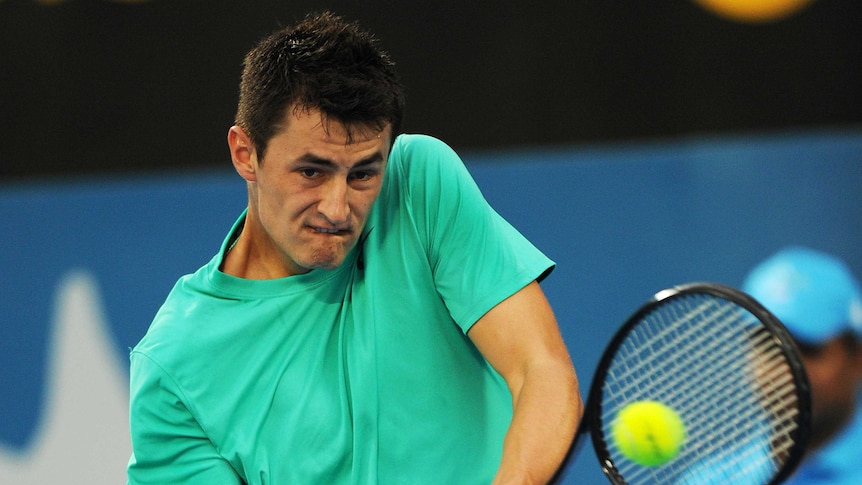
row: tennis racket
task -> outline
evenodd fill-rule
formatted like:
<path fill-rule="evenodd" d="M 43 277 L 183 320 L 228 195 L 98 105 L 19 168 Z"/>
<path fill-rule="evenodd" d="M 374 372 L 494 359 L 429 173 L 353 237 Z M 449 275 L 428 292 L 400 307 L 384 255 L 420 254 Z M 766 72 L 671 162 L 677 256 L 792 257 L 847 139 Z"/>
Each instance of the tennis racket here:
<path fill-rule="evenodd" d="M 808 382 L 795 344 L 783 325 L 753 298 L 733 288 L 709 283 L 694 283 L 662 291 L 630 317 L 616 333 L 603 354 L 593 378 L 577 440 L 589 431 L 599 463 L 613 484 L 778 484 L 789 476 L 801 460 L 808 439 L 810 423 L 810 395 Z M 613 437 L 615 421 L 625 406 L 641 401 L 656 401 L 675 411 L 682 422 L 685 436 L 676 454 L 665 463 L 644 465 L 632 459 Z"/>

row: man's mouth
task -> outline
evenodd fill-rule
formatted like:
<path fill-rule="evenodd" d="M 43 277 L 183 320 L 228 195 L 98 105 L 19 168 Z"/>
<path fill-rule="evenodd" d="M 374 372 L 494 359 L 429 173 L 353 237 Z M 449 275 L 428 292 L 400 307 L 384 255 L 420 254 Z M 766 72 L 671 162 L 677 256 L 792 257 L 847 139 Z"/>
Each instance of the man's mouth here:
<path fill-rule="evenodd" d="M 325 234 L 348 234 L 350 231 L 347 229 L 338 229 L 318 227 L 314 227 L 313 229 L 317 232 Z"/>

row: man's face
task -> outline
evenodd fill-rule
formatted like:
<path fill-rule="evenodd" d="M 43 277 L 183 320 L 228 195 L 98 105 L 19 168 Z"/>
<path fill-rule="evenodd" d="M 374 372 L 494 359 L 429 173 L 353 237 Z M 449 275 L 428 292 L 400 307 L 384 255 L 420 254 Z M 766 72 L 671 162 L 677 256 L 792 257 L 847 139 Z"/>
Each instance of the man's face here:
<path fill-rule="evenodd" d="M 815 448 L 826 442 L 847 423 L 855 408 L 855 401 L 862 377 L 862 353 L 850 349 L 846 342 L 837 338 L 817 347 L 801 345 L 803 363 L 810 381 L 812 400 L 812 429 L 811 446 Z"/>
<path fill-rule="evenodd" d="M 336 120 L 328 120 L 317 110 L 302 110 L 288 109 L 286 128 L 270 140 L 263 160 L 257 160 L 253 151 L 250 162 L 255 174 L 249 180 L 249 212 L 246 225 L 253 235 L 253 257 L 267 267 L 270 275 L 286 276 L 305 273 L 314 268 L 331 269 L 339 266 L 356 243 L 366 223 L 370 210 L 380 191 L 391 142 L 389 125 L 381 131 L 366 126 L 354 128 L 350 144 L 344 125 Z"/>

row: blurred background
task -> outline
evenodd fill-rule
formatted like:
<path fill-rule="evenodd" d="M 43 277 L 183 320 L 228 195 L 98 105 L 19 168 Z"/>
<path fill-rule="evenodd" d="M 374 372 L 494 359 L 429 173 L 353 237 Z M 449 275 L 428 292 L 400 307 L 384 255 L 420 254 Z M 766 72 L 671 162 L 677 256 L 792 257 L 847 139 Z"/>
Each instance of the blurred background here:
<path fill-rule="evenodd" d="M 372 29 L 397 62 L 410 96 L 406 131 L 435 134 L 460 150 L 613 142 L 719 133 L 808 129 L 858 124 L 862 118 L 862 3 L 845 0 L 815 0 L 801 6 L 799 10 L 772 22 L 739 22 L 720 16 L 692 0 L 541 2 L 495 2 L 493 6 L 461 1 L 416 2 L 374 1 L 213 1 L 0 0 L 0 103 L 6 143 L 0 144 L 0 176 L 11 178 L 223 166 L 228 162 L 225 139 L 234 114 L 243 55 L 261 36 L 314 10 L 331 9 Z M 744 5 L 758 0 L 734 0 Z"/>
<path fill-rule="evenodd" d="M 126 426 L 128 355 L 176 279 L 208 261 L 245 203 L 245 188 L 231 171 L 225 136 L 233 120 L 243 55 L 260 37 L 313 11 L 330 9 L 374 31 L 397 62 L 409 95 L 405 130 L 438 136 L 460 152 L 491 203 L 558 263 L 558 270 L 545 282 L 586 391 L 599 352 L 619 324 L 641 303 L 663 287 L 701 279 L 738 286 L 749 268 L 784 245 L 803 244 L 835 253 L 862 276 L 862 200 L 862 3 L 845 0 L 694 0 L 539 2 L 243 1 L 0 0 L 0 216 L 3 226 L 0 249 L 0 483 L 121 483 L 130 448 Z M 585 447 L 566 473 L 569 483 L 605 483 L 591 450 Z"/>

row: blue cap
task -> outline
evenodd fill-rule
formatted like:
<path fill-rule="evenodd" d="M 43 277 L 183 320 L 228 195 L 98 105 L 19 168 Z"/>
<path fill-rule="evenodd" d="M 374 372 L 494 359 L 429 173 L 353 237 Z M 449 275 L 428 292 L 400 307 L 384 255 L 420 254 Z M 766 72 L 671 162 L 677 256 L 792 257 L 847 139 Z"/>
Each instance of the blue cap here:
<path fill-rule="evenodd" d="M 807 248 L 793 247 L 784 249 L 762 262 L 751 271 L 744 282 L 742 290 L 758 301 L 777 317 L 797 340 L 810 344 L 822 344 L 848 330 L 854 331 L 862 339 L 862 293 L 859 285 L 845 264 L 833 256 Z"/>

